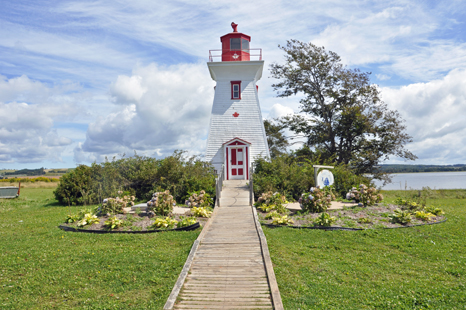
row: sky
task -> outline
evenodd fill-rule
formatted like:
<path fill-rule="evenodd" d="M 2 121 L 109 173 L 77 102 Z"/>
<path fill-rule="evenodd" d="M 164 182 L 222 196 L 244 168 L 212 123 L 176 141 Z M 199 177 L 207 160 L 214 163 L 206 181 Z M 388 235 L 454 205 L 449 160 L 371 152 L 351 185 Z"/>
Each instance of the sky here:
<path fill-rule="evenodd" d="M 383 99 L 391 109 L 399 111 L 413 140 L 405 147 L 419 157 L 411 163 L 395 157 L 384 163 L 445 164 L 466 164 L 466 1 L 349 1 L 345 0 L 287 1 L 189 1 L 97 0 L 93 1 L 47 0 L 1 0 L 0 21 L 0 169 L 44 168 L 66 168 L 135 154 L 162 158 L 178 150 L 186 150 L 189 154 L 203 156 L 205 150 L 215 85 L 207 69 L 209 50 L 220 49 L 220 37 L 231 31 L 230 22 L 238 23 L 238 31 L 251 35 L 251 48 L 261 48 L 265 63 L 263 76 L 259 83 L 259 96 L 263 117 L 270 119 L 299 112 L 299 97 L 277 98 L 271 86 L 276 80 L 270 77 L 269 67 L 271 63 L 284 63 L 284 52 L 278 47 L 291 38 L 312 43 L 337 53 L 348 67 L 371 72 L 371 83 L 379 85 Z"/>

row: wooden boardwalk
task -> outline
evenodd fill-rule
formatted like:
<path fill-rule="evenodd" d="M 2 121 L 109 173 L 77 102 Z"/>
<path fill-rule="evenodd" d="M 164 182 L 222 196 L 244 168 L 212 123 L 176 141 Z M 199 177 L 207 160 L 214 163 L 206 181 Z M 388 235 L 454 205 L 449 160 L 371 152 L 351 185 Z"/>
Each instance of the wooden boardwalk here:
<path fill-rule="evenodd" d="M 249 192 L 245 181 L 225 181 L 222 193 L 221 207 L 217 208 L 211 222 L 201 240 L 193 259 L 190 269 L 173 309 L 273 309 L 269 283 L 263 258 L 261 245 L 252 209 L 249 203 Z"/>

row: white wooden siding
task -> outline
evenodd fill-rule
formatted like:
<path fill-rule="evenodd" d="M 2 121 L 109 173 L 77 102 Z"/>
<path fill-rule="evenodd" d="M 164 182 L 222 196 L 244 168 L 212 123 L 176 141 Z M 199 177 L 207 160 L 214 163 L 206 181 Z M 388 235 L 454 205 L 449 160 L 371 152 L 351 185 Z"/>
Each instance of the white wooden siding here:
<path fill-rule="evenodd" d="M 270 158 L 256 86 L 256 82 L 261 78 L 263 67 L 263 61 L 245 61 L 243 62 L 227 62 L 207 63 L 212 77 L 217 82 L 212 110 L 207 147 L 206 160 L 212 162 L 218 172 L 224 162 L 224 157 L 222 145 L 226 142 L 237 137 L 251 143 L 249 159 L 252 161 L 258 156 Z M 241 81 L 241 99 L 231 100 L 231 81 Z M 237 117 L 232 116 L 236 111 L 240 115 Z"/>

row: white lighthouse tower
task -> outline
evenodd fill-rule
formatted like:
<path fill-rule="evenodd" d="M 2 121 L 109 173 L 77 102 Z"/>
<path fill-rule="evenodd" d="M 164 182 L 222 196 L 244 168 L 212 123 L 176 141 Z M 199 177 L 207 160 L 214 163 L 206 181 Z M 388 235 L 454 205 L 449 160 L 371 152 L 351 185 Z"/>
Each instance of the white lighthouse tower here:
<path fill-rule="evenodd" d="M 257 157 L 270 158 L 264 126 L 259 103 L 257 82 L 262 76 L 264 62 L 261 49 L 250 49 L 250 36 L 237 31 L 237 24 L 232 23 L 233 32 L 227 34 L 221 37 L 222 50 L 211 50 L 208 65 L 212 79 L 216 81 L 216 85 L 207 144 L 206 160 L 211 162 L 217 171 L 221 170 L 223 165 L 225 179 L 249 179 L 249 168 L 252 160 Z"/>

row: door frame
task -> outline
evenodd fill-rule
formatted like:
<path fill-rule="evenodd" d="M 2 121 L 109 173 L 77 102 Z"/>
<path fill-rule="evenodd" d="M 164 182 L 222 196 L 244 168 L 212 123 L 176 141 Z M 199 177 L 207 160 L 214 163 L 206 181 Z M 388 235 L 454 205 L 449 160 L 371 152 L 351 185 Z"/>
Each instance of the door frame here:
<path fill-rule="evenodd" d="M 223 144 L 224 150 L 224 164 L 226 180 L 235 179 L 249 180 L 249 167 L 250 159 L 249 161 L 250 147 L 251 143 L 239 138 L 235 138 L 228 141 Z M 232 173 L 232 169 L 236 169 L 231 167 L 231 149 L 242 149 L 243 155 L 243 168 L 244 174 L 242 178 L 233 178 Z"/>

